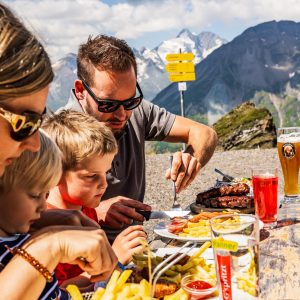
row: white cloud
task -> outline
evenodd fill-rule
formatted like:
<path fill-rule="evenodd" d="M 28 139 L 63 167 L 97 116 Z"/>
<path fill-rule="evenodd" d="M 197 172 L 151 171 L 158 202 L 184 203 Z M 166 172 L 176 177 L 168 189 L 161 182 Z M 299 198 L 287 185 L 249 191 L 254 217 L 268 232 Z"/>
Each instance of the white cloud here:
<path fill-rule="evenodd" d="M 132 0 L 109 5 L 98 0 L 3 0 L 7 4 L 32 25 L 46 43 L 47 48 L 54 60 L 63 56 L 68 52 L 76 52 L 78 45 L 86 40 L 89 34 L 96 34 L 101 33 L 112 34 L 125 39 L 132 39 L 145 38 L 145 34 L 171 30 L 178 30 L 187 27 L 199 32 L 206 30 L 216 22 L 230 24 L 237 21 L 242 23 L 254 25 L 263 21 L 276 20 L 299 20 L 300 6 L 297 0 L 184 0 L 138 1 Z"/>

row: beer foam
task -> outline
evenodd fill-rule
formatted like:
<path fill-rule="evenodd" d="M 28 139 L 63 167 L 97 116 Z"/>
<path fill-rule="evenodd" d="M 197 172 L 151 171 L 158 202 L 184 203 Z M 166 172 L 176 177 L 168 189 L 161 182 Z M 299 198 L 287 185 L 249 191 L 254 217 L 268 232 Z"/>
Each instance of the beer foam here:
<path fill-rule="evenodd" d="M 276 178 L 277 176 L 273 173 L 274 174 L 268 172 L 261 174 L 257 175 L 253 175 L 256 177 L 265 179 L 272 178 Z"/>
<path fill-rule="evenodd" d="M 289 134 L 282 134 L 277 138 L 277 142 L 284 143 L 296 143 L 300 142 L 300 134 L 298 133 L 291 133 Z"/>

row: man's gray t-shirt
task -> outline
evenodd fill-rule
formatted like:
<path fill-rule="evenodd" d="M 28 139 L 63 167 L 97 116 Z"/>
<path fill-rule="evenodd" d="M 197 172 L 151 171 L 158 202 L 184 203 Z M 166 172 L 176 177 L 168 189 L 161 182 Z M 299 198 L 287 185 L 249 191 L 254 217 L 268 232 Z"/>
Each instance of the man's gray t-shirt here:
<path fill-rule="evenodd" d="M 145 192 L 145 141 L 162 141 L 169 133 L 175 120 L 175 115 L 145 100 L 143 100 L 139 106 L 133 110 L 132 114 L 125 128 L 124 133 L 118 140 L 118 152 L 113 161 L 111 171 L 107 176 L 108 187 L 101 201 L 117 196 L 124 196 L 136 200 L 143 201 Z M 82 109 L 72 90 L 67 105 L 63 108 L 82 111 Z M 111 241 L 121 230 L 112 230 L 104 227 L 104 229 L 107 233 Z"/>

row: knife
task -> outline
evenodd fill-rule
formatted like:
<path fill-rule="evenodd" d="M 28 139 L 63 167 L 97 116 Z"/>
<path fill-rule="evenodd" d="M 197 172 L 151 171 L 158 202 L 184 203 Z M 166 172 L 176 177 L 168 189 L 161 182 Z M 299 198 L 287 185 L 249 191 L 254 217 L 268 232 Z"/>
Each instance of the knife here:
<path fill-rule="evenodd" d="M 147 221 L 151 219 L 168 219 L 176 217 L 186 217 L 189 213 L 190 215 L 191 211 L 148 211 L 136 209 L 136 212 L 144 216 L 145 220 Z"/>
<path fill-rule="evenodd" d="M 223 173 L 223 172 L 216 168 L 215 167 L 214 171 L 219 174 L 223 176 L 225 178 L 230 182 L 235 178 L 233 177 L 228 175 Z"/>

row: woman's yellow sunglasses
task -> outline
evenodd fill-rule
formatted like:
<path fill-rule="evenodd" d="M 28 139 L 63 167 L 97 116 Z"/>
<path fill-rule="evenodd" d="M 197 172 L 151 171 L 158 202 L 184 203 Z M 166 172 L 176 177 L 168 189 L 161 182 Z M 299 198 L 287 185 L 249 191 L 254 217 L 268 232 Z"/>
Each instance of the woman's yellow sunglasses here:
<path fill-rule="evenodd" d="M 40 114 L 33 112 L 25 112 L 21 114 L 16 114 L 2 108 L 0 108 L 0 116 L 9 122 L 12 128 L 11 136 L 14 140 L 19 141 L 21 141 L 27 138 L 32 135 L 41 127 L 44 115 L 46 114 L 46 107 L 42 114 Z"/>

